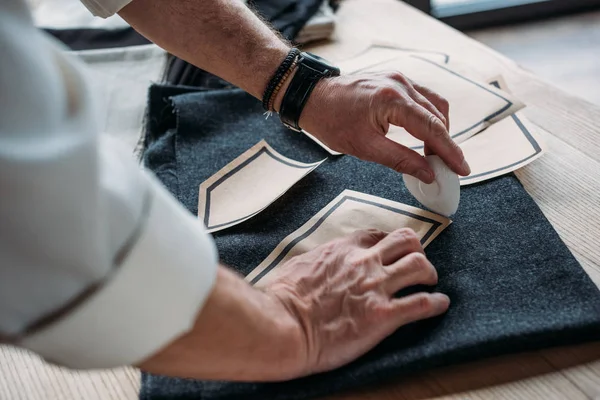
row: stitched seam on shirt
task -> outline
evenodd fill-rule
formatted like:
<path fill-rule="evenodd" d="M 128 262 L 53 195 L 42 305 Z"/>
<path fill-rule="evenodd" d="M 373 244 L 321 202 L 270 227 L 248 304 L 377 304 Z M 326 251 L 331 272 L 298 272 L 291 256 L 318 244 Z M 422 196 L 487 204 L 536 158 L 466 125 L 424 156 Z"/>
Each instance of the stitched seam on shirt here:
<path fill-rule="evenodd" d="M 113 268 L 102 280 L 91 285 L 66 304 L 44 315 L 26 327 L 21 333 L 11 336 L 4 336 L 0 335 L 0 342 L 9 343 L 14 344 L 35 333 L 51 325 L 67 315 L 81 305 L 112 279 L 121 266 L 124 261 L 139 240 L 144 231 L 149 219 L 153 201 L 153 195 L 150 190 L 145 195 L 139 222 L 133 232 L 117 252 L 113 260 Z"/>

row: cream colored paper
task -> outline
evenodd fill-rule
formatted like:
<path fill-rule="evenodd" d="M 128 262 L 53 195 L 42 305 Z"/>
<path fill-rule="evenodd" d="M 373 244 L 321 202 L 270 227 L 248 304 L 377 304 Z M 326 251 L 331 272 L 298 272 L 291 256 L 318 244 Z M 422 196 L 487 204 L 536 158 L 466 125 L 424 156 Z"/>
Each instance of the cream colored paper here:
<path fill-rule="evenodd" d="M 516 170 L 530 163 L 544 154 L 544 145 L 530 122 L 524 116 L 519 112 L 504 119 L 460 144 L 466 158 L 470 165 L 472 171 L 471 175 L 460 179 L 461 185 L 467 185 L 487 180 Z M 508 89 L 502 78 L 498 77 L 491 83 L 505 90 Z"/>
<path fill-rule="evenodd" d="M 238 157 L 200 185 L 199 192 L 198 217 L 204 222 L 209 232 L 215 232 L 233 226 L 249 219 L 263 210 L 280 197 L 296 183 L 321 164 L 324 160 L 316 163 L 308 164 L 298 162 L 285 157 L 278 153 L 263 140 Z"/>
<path fill-rule="evenodd" d="M 311 134 L 303 130 L 302 132 L 317 144 L 320 146 L 330 154 L 334 156 L 338 156 L 343 154 L 342 153 L 335 151 L 331 149 L 326 145 L 318 139 Z"/>
<path fill-rule="evenodd" d="M 452 222 L 448 219 L 433 213 L 386 199 L 350 190 L 345 190 L 301 227 L 283 240 L 267 258 L 245 278 L 253 284 L 259 281 L 262 286 L 268 279 L 268 273 L 291 258 L 309 251 L 324 243 L 347 235 L 357 230 L 373 228 L 388 232 L 403 228 L 411 228 L 416 232 L 424 247 L 428 245 L 436 237 Z"/>
<path fill-rule="evenodd" d="M 347 60 L 340 63 L 345 68 L 345 72 L 352 73 L 347 65 L 354 65 L 353 70 L 365 68 L 374 65 L 392 60 L 399 56 L 405 55 L 406 56 L 413 55 L 421 57 L 440 64 L 447 64 L 450 59 L 449 55 L 441 52 L 419 49 L 400 47 L 393 43 L 389 43 L 385 41 L 380 40 L 375 42 L 362 52 Z"/>
<path fill-rule="evenodd" d="M 390 49 L 372 49 L 352 59 L 338 64 L 344 73 L 355 73 L 363 71 L 399 71 L 413 81 L 434 90 L 450 102 L 450 134 L 456 142 L 460 143 L 494 123 L 514 113 L 525 106 L 510 94 L 489 85 L 472 80 L 463 75 L 456 72 L 447 65 L 442 65 L 417 55 L 406 55 L 401 51 L 397 51 L 398 56 L 390 60 Z M 387 136 L 391 139 L 413 149 L 422 149 L 422 142 L 411 135 L 403 128 L 391 126 Z"/>

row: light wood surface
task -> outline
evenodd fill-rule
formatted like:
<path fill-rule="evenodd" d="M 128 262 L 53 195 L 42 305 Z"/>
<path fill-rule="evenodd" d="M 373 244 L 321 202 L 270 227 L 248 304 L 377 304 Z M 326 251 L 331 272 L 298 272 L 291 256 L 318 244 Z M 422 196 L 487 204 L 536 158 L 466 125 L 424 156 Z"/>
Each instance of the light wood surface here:
<path fill-rule="evenodd" d="M 521 66 L 550 81 L 561 89 L 590 101 L 600 106 L 600 90 L 589 90 L 600 86 L 600 11 L 594 11 L 546 20 L 506 26 L 489 28 L 466 32 L 468 35 L 518 62 Z"/>
<path fill-rule="evenodd" d="M 329 43 L 324 43 L 310 49 L 333 60 L 339 60 L 356 54 L 374 40 L 384 40 L 405 47 L 442 51 L 473 68 L 482 80 L 503 74 L 511 91 L 529 106 L 524 112 L 538 128 L 550 149 L 545 156 L 517 172 L 517 176 L 596 284 L 600 284 L 600 108 L 578 98 L 568 95 L 520 68 L 512 61 L 396 0 L 346 0 L 339 12 L 336 39 Z M 333 397 L 329 400 L 512 399 L 600 399 L 600 342 L 585 345 L 532 352 L 430 371 L 416 376 L 401 378 L 389 384 Z M 139 372 L 128 368 L 116 370 L 93 372 L 73 372 L 47 365 L 25 351 L 0 346 L 0 399 L 135 399 L 139 388 Z"/>

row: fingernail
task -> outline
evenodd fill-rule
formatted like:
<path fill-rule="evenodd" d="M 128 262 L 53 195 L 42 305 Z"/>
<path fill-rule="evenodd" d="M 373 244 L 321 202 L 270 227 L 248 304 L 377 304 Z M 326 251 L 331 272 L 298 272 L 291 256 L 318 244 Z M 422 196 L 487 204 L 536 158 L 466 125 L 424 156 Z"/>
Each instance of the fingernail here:
<path fill-rule="evenodd" d="M 432 171 L 422 170 L 418 170 L 415 175 L 417 178 L 427 184 L 432 183 L 434 179 L 434 175 Z"/>
<path fill-rule="evenodd" d="M 466 159 L 463 158 L 463 161 L 461 165 L 461 168 L 465 176 L 470 175 L 471 171 L 470 167 L 466 160 Z"/>
<path fill-rule="evenodd" d="M 449 307 L 450 301 L 449 297 L 447 295 L 440 293 L 432 293 L 432 295 L 436 298 L 439 309 L 438 308 L 439 313 L 444 311 Z"/>

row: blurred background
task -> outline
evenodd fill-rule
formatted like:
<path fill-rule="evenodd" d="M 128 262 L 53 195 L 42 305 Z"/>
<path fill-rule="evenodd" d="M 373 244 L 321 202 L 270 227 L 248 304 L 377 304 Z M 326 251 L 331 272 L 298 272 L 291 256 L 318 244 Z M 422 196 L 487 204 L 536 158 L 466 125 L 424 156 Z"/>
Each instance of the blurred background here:
<path fill-rule="evenodd" d="M 502 53 L 542 78 L 570 93 L 600 106 L 600 0 L 402 0 L 426 13 L 460 30 L 477 40 Z M 148 42 L 130 30 L 127 24 L 117 16 L 104 20 L 95 18 L 76 0 L 26 0 L 31 4 L 36 25 L 47 30 L 64 42 L 73 50 L 83 50 L 80 57 L 88 57 L 84 51 L 91 48 L 130 46 Z M 320 0 L 323 4 L 294 40 L 300 44 L 330 38 L 335 28 L 335 6 L 345 0 Z M 144 95 L 149 79 L 158 80 L 160 68 L 159 64 L 154 70 L 147 73 L 146 80 L 139 85 L 138 92 Z M 291 0 L 268 0 L 274 4 L 287 4 Z M 316 0 L 296 0 L 297 3 L 308 4 Z M 241 0 L 257 3 L 264 0 Z"/>
<path fill-rule="evenodd" d="M 530 70 L 568 92 L 600 105 L 600 0 L 404 0 L 408 3 L 456 28 L 516 61 L 524 68 Z"/>

